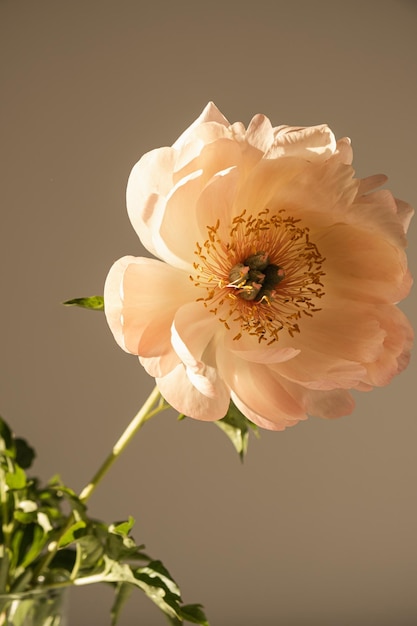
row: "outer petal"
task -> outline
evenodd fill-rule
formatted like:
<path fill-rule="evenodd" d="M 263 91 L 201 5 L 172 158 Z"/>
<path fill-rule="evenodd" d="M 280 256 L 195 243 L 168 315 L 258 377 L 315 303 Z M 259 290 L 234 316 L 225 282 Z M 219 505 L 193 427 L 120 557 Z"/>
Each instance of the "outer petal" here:
<path fill-rule="evenodd" d="M 322 310 L 318 312 L 311 318 L 305 318 L 299 322 L 300 333 L 294 336 L 292 342 L 293 346 L 301 349 L 301 355 L 304 347 L 320 354 L 325 354 L 337 361 L 341 359 L 358 363 L 373 362 L 381 355 L 383 343 L 386 333 L 375 313 L 375 307 L 354 302 L 345 301 L 338 299 L 328 301 L 325 296 L 322 303 Z"/>
<path fill-rule="evenodd" d="M 364 378 L 364 382 L 376 386 L 385 386 L 408 365 L 413 341 L 413 330 L 408 320 L 402 311 L 395 306 L 386 305 L 377 309 L 376 313 L 381 327 L 385 332 L 385 337 L 379 357 L 372 361 L 365 364 L 369 374 Z"/>
<path fill-rule="evenodd" d="M 144 245 L 151 253 L 157 255 L 153 242 L 153 229 L 160 220 L 159 214 L 164 208 L 164 196 L 168 194 L 173 184 L 173 172 L 176 160 L 176 151 L 167 147 L 154 150 L 144 155 L 133 168 L 129 177 L 126 195 L 128 215 L 135 230 Z"/>
<path fill-rule="evenodd" d="M 126 351 L 146 357 L 159 356 L 171 352 L 171 334 L 170 329 L 175 313 L 180 306 L 195 296 L 195 291 L 186 274 L 155 260 L 128 256 L 121 259 L 114 264 L 107 277 L 104 291 L 105 309 L 107 320 L 118 344 Z"/>
<path fill-rule="evenodd" d="M 248 419 L 261 428 L 274 431 L 282 431 L 289 427 L 296 425 L 300 420 L 289 420 L 285 419 L 281 416 L 280 418 L 276 417 L 276 421 L 271 421 L 260 415 L 247 406 L 233 391 L 231 396 L 234 403 L 237 407 L 245 416 Z"/>
<path fill-rule="evenodd" d="M 162 378 L 157 378 L 156 382 L 162 395 L 172 407 L 181 413 L 193 418 L 206 421 L 214 421 L 223 418 L 227 412 L 230 400 L 230 391 L 219 377 L 217 371 L 213 368 L 207 368 L 204 377 L 210 388 L 204 393 L 197 388 L 195 379 L 191 380 L 185 366 L 180 364 L 170 373 Z"/>
<path fill-rule="evenodd" d="M 311 350 L 307 344 L 300 351 L 298 356 L 294 359 L 277 364 L 270 364 L 270 367 L 275 370 L 278 374 L 287 380 L 300 385 L 306 388 L 316 390 L 332 390 L 336 388 L 342 388 L 349 389 L 357 386 L 358 382 L 364 379 L 367 371 L 365 365 L 342 357 L 327 354 L 317 349 Z"/>
<path fill-rule="evenodd" d="M 326 264 L 326 291 L 334 297 L 356 300 L 357 302 L 390 303 L 399 301 L 407 295 L 411 286 L 411 278 L 407 269 L 407 260 L 403 249 L 395 246 L 376 230 L 372 233 L 355 224 L 338 223 L 322 229 L 315 237 L 315 241 L 322 255 L 330 261 Z"/>
<path fill-rule="evenodd" d="M 360 227 L 372 232 L 377 230 L 385 236 L 388 241 L 399 247 L 403 248 L 406 244 L 405 229 L 408 225 L 413 213 L 412 209 L 405 203 L 397 203 L 395 199 L 389 190 L 383 190 L 375 191 L 362 196 L 358 196 L 347 219 Z"/>
<path fill-rule="evenodd" d="M 274 423 L 280 428 L 303 419 L 307 417 L 303 408 L 294 396 L 289 393 L 281 384 L 279 376 L 265 365 L 249 362 L 233 357 L 230 353 L 226 353 L 219 348 L 218 353 L 219 370 L 241 405 L 248 408 L 252 417 L 243 411 L 252 420 L 254 415 Z"/>
<path fill-rule="evenodd" d="M 178 150 L 182 149 L 186 143 L 188 143 L 195 132 L 197 130 L 203 125 L 214 123 L 221 126 L 229 127 L 230 124 L 213 102 L 209 102 L 203 110 L 199 117 L 185 130 L 175 142 L 172 147 Z"/>
<path fill-rule="evenodd" d="M 149 375 L 155 378 L 159 378 L 165 376 L 173 370 L 176 366 L 180 364 L 180 360 L 174 351 L 171 350 L 162 355 L 153 357 L 139 357 L 139 361 Z"/>
<path fill-rule="evenodd" d="M 309 390 L 303 394 L 303 398 L 306 409 L 309 415 L 328 419 L 339 418 L 351 414 L 355 407 L 355 403 L 350 393 L 343 389 L 338 389 L 329 391 L 319 391 Z"/>

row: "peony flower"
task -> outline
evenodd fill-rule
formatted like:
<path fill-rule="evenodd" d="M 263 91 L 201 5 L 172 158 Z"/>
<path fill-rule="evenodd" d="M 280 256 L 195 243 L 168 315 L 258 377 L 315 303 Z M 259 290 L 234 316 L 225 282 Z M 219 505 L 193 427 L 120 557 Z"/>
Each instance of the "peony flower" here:
<path fill-rule="evenodd" d="M 218 420 L 226 414 L 231 399 L 246 417 L 263 428 L 281 430 L 311 416 L 331 418 L 349 414 L 354 407 L 350 389 L 366 391 L 386 384 L 408 364 L 413 333 L 406 316 L 394 305 L 408 294 L 411 284 L 405 252 L 405 235 L 413 210 L 380 186 L 387 180 L 382 174 L 360 180 L 354 177 L 351 146 L 348 138 L 337 140 L 327 125 L 308 127 L 273 126 L 264 115 L 255 115 L 247 129 L 240 123 L 230 124 L 213 103 L 209 103 L 196 121 L 172 145 L 146 153 L 131 171 L 127 191 L 128 215 L 142 243 L 156 259 L 127 256 L 115 262 L 107 277 L 104 297 L 107 320 L 118 344 L 127 352 L 137 355 L 147 372 L 154 377 L 161 394 L 178 411 L 199 420 Z"/>

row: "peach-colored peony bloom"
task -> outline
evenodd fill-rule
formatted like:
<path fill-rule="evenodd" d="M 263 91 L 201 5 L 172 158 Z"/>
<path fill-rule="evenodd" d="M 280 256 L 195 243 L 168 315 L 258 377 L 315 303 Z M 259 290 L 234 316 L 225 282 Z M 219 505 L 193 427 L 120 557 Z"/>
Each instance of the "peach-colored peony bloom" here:
<path fill-rule="evenodd" d="M 105 285 L 105 311 L 116 340 L 125 351 L 137 355 L 148 373 L 155 378 L 161 393 L 176 410 L 200 420 L 216 420 L 225 416 L 231 399 L 251 421 L 266 429 L 281 430 L 311 415 L 332 418 L 351 413 L 354 403 L 348 389 L 366 390 L 386 384 L 407 365 L 413 334 L 409 322 L 395 304 L 408 294 L 411 284 L 405 252 L 405 233 L 413 210 L 386 190 L 376 190 L 387 180 L 382 174 L 361 180 L 354 178 L 350 141 L 346 138 L 337 141 L 328 126 L 303 127 L 273 126 L 264 115 L 255 115 L 246 130 L 242 123 L 231 124 L 211 102 L 172 147 L 159 148 L 144 155 L 134 167 L 128 183 L 127 203 L 130 219 L 142 243 L 157 259 L 126 256 L 112 266 Z"/>

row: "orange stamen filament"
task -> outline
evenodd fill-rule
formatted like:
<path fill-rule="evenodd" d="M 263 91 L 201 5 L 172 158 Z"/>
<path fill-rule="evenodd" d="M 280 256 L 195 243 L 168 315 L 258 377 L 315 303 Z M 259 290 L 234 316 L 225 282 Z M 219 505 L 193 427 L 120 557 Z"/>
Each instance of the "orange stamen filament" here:
<path fill-rule="evenodd" d="M 310 317 L 320 310 L 317 301 L 325 295 L 322 280 L 324 273 L 322 267 L 324 260 L 314 243 L 310 241 L 308 228 L 300 225 L 299 220 L 286 215 L 284 209 L 270 216 L 269 208 L 254 216 L 243 212 L 234 218 L 227 239 L 221 239 L 218 233 L 220 226 L 219 220 L 215 226 L 207 227 L 208 236 L 202 245 L 197 242 L 195 254 L 198 260 L 193 264 L 195 272 L 190 278 L 196 286 L 204 289 L 203 295 L 197 298 L 229 329 L 237 324 L 239 331 L 233 338 L 238 341 L 244 332 L 257 336 L 259 342 L 266 340 L 268 344 L 278 341 L 280 332 L 284 329 L 292 336 L 300 331 L 298 322 L 304 315 Z M 262 278 L 268 271 L 267 267 L 273 267 L 274 279 Z M 260 272 L 253 274 L 254 263 L 259 263 Z"/>

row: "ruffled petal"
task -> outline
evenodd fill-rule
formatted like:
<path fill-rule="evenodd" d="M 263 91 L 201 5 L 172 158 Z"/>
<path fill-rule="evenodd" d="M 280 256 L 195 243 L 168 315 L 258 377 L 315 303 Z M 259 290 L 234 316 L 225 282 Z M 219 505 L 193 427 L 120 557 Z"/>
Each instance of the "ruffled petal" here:
<path fill-rule="evenodd" d="M 398 203 L 389 190 L 384 189 L 365 194 L 367 195 L 358 196 L 347 218 L 351 222 L 355 223 L 359 227 L 371 232 L 379 231 L 384 237 L 394 245 L 401 248 L 405 247 L 407 243 L 405 233 L 414 210 L 405 203 Z"/>
<path fill-rule="evenodd" d="M 336 149 L 335 154 L 337 159 L 341 162 L 347 165 L 351 165 L 353 160 L 353 152 L 351 144 L 351 140 L 348 137 L 344 137 L 336 142 Z"/>
<path fill-rule="evenodd" d="M 394 198 L 397 210 L 397 215 L 400 222 L 403 228 L 405 233 L 407 233 L 410 222 L 414 214 L 414 209 L 407 203 L 401 200 Z"/>
<path fill-rule="evenodd" d="M 274 128 L 274 138 L 271 147 L 265 154 L 266 158 L 276 158 L 284 156 L 293 156 L 311 161 L 312 160 L 320 160 L 329 158 L 336 151 L 336 141 L 333 133 L 326 124 L 309 127 L 301 127 L 281 126 Z"/>
<path fill-rule="evenodd" d="M 385 336 L 379 356 L 375 359 L 365 364 L 367 369 L 367 375 L 364 379 L 364 382 L 374 386 L 384 386 L 390 383 L 393 377 L 397 375 L 406 368 L 409 362 L 414 335 L 412 327 L 407 318 L 401 310 L 394 306 L 386 306 L 378 308 L 376 312 L 379 322 L 385 333 Z"/>
<path fill-rule="evenodd" d="M 265 116 L 261 114 L 257 114 L 252 119 L 246 131 L 246 141 L 259 150 L 265 153 L 267 153 L 274 140 L 274 135 L 272 126 L 270 120 Z"/>
<path fill-rule="evenodd" d="M 179 412 L 189 417 L 205 421 L 214 421 L 222 418 L 226 415 L 230 401 L 230 392 L 214 368 L 206 368 L 202 381 L 197 381 L 198 374 L 188 371 L 184 365 L 180 364 L 166 376 L 155 380 L 162 395 L 171 406 Z"/>
<path fill-rule="evenodd" d="M 241 165 L 244 152 L 243 147 L 240 143 L 233 141 L 229 138 L 222 137 L 208 144 L 202 146 L 197 155 L 190 160 L 187 160 L 183 167 L 176 169 L 174 173 L 174 182 L 175 184 L 183 178 L 198 170 L 200 173 L 202 187 L 214 176 L 219 172 L 234 166 L 239 166 Z"/>

